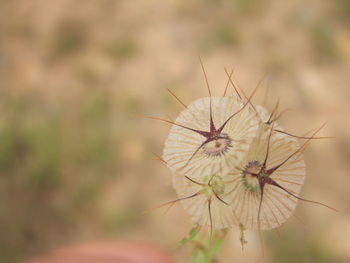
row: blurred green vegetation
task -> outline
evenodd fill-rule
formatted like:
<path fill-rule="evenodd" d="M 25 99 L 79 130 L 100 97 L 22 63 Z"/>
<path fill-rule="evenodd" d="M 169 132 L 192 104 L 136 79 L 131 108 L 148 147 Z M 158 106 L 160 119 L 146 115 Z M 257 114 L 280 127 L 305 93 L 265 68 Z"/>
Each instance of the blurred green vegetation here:
<path fill-rule="evenodd" d="M 337 0 L 335 4 L 336 8 L 336 12 L 335 13 L 336 17 L 340 18 L 345 24 L 349 25 L 350 21 L 350 0 Z"/>
<path fill-rule="evenodd" d="M 201 226 L 195 224 L 192 229 L 189 230 L 188 236 L 184 238 L 180 241 L 179 248 L 181 248 L 187 245 L 191 252 L 190 261 L 188 262 L 195 263 L 215 263 L 219 262 L 217 257 L 221 249 L 224 242 L 226 236 L 230 229 L 215 230 L 212 235 L 208 232 L 204 234 L 206 235 L 199 238 L 201 230 Z"/>
<path fill-rule="evenodd" d="M 308 235 L 306 231 L 302 236 L 300 231 L 296 228 L 294 228 L 294 232 L 292 228 L 284 235 L 280 239 L 272 238 L 272 234 L 269 234 L 269 250 L 272 256 L 272 262 L 281 263 L 279 262 L 288 263 L 292 263 L 296 262 L 301 263 L 311 263 L 309 262 L 328 263 L 337 262 L 338 260 L 336 256 L 332 252 L 332 248 L 327 248 L 322 240 L 321 236 L 318 236 L 317 233 L 309 233 Z"/>
<path fill-rule="evenodd" d="M 51 60 L 56 60 L 71 56 L 78 52 L 82 50 L 87 43 L 87 37 L 84 28 L 83 24 L 78 22 L 68 20 L 63 22 L 57 27 L 54 42 L 52 46 L 51 56 Z"/>
<path fill-rule="evenodd" d="M 224 48 L 228 49 L 231 48 L 235 48 L 239 46 L 240 40 L 239 32 L 232 24 L 232 26 L 228 23 L 223 23 L 225 24 L 220 24 L 216 26 L 210 31 L 209 32 L 203 42 L 204 49 L 211 50 L 209 49 Z"/>
<path fill-rule="evenodd" d="M 106 44 L 105 49 L 106 54 L 108 55 L 116 61 L 123 61 L 128 59 L 131 58 L 137 54 L 137 46 L 136 42 L 132 39 L 130 37 L 126 36 L 127 37 L 122 37 L 110 41 Z"/>
<path fill-rule="evenodd" d="M 113 138 L 110 125 L 112 121 L 110 96 L 104 94 L 90 94 L 83 99 L 79 108 L 65 101 L 55 101 L 54 105 L 39 98 L 20 96 L 15 98 L 2 96 L 0 102 L 2 114 L 0 122 L 0 224 L 4 227 L 0 236 L 0 262 L 16 262 L 26 255 L 46 250 L 50 245 L 68 237 L 73 234 L 82 219 L 92 215 L 104 185 L 117 176 L 120 166 L 118 162 L 118 152 L 114 150 L 118 144 Z"/>
<path fill-rule="evenodd" d="M 319 22 L 312 27 L 311 32 L 311 37 L 313 45 L 316 51 L 316 57 L 322 62 L 328 61 L 332 61 L 336 60 L 340 58 L 340 54 L 337 45 L 335 37 L 335 30 L 333 26 L 328 22 L 324 21 L 325 22 Z"/>

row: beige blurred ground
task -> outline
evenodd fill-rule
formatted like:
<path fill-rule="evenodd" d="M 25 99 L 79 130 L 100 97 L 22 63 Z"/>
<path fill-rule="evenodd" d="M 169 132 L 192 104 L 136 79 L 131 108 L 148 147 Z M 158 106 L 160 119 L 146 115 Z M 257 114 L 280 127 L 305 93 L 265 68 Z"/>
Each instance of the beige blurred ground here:
<path fill-rule="evenodd" d="M 152 151 L 160 155 L 169 127 L 165 124 L 142 119 L 141 114 L 176 117 L 182 107 L 165 91 L 170 88 L 187 103 L 206 94 L 198 56 L 203 58 L 214 95 L 222 95 L 226 80 L 224 67 L 233 68 L 241 87 L 250 92 L 263 76 L 267 75 L 255 102 L 262 102 L 266 89 L 269 90 L 267 104 L 271 109 L 278 97 L 283 108 L 293 108 L 281 121 L 288 131 L 301 135 L 328 120 L 322 135 L 337 136 L 333 140 L 313 141 L 306 153 L 307 178 L 303 193 L 304 197 L 328 203 L 341 210 L 339 214 L 307 204 L 299 204 L 297 214 L 305 221 L 306 227 L 292 218 L 280 228 L 281 239 L 273 233 L 266 234 L 268 255 L 262 260 L 256 233 L 249 233 L 247 249 L 242 254 L 237 229 L 232 229 L 220 257 L 221 262 L 350 262 L 350 177 L 349 173 L 350 141 L 350 87 L 350 2 L 346 0 L 324 1 L 191 0 L 185 1 L 127 0 L 87 0 L 83 1 L 63 0 L 1 0 L 0 8 L 0 262 L 20 262 L 33 256 L 41 255 L 57 247 L 97 240 L 113 239 L 134 241 L 155 244 L 168 251 L 181 263 L 189 251 L 176 249 L 178 241 L 186 235 L 191 225 L 190 219 L 179 206 L 173 208 L 166 217 L 161 210 L 146 214 L 141 213 L 146 209 L 175 198 L 168 169 L 153 159 Z"/>

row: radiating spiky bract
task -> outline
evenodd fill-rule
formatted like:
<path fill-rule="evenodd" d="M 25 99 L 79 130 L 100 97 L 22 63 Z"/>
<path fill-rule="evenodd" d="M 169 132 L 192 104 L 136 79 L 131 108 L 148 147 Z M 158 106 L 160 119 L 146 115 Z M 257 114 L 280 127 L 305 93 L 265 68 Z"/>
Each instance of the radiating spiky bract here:
<path fill-rule="evenodd" d="M 259 114 L 262 120 L 259 132 L 255 139 L 252 141 L 250 149 L 241 161 L 237 169 L 233 170 L 233 173 L 241 172 L 237 175 L 233 175 L 236 179 L 232 184 L 234 196 L 230 201 L 234 212 L 238 221 L 248 229 L 258 229 L 259 222 L 261 229 L 270 229 L 278 227 L 290 217 L 297 204 L 297 199 L 286 192 L 286 190 L 295 195 L 298 196 L 304 181 L 305 175 L 305 164 L 301 153 L 294 154 L 300 147 L 297 139 L 281 133 L 273 132 L 273 126 L 265 124 L 268 118 L 266 110 L 262 107 L 256 107 Z M 261 170 L 265 160 L 266 158 L 266 167 L 263 172 L 256 176 Z M 259 178 L 265 177 L 263 185 L 259 182 Z M 272 169 L 277 167 L 286 160 L 284 164 L 274 171 Z M 262 199 L 259 217 L 259 204 Z M 275 183 L 284 188 L 285 190 L 273 184 Z"/>
<path fill-rule="evenodd" d="M 254 112 L 253 112 L 235 97 L 211 97 L 212 117 L 213 123 L 218 131 L 220 126 L 223 128 L 219 135 L 214 139 L 208 142 L 208 138 L 197 132 L 181 127 L 178 125 L 173 125 L 166 141 L 163 153 L 163 158 L 171 169 L 184 175 L 190 176 L 200 174 L 214 174 L 218 172 L 224 172 L 233 168 L 240 160 L 248 149 L 251 142 L 258 130 L 258 121 Z M 210 98 L 206 97 L 197 100 L 184 109 L 174 123 L 196 130 L 209 132 L 211 130 L 210 123 Z"/>

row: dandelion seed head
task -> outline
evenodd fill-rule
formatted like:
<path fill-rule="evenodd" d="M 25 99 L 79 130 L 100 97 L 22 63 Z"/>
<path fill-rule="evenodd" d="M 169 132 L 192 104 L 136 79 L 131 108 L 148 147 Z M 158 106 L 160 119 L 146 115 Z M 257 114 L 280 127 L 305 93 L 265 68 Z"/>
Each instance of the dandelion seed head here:
<path fill-rule="evenodd" d="M 248 229 L 258 230 L 257 218 L 262 189 L 260 185 L 263 181 L 264 189 L 260 218 L 261 229 L 266 230 L 278 227 L 286 221 L 292 215 L 298 200 L 279 188 L 266 182 L 270 182 L 271 179 L 295 195 L 299 195 L 305 178 L 305 165 L 303 155 L 299 153 L 292 157 L 282 166 L 271 174 L 267 173 L 269 169 L 275 167 L 285 160 L 295 152 L 300 146 L 297 139 L 281 133 L 272 132 L 270 140 L 268 157 L 266 161 L 266 167 L 262 169 L 263 164 L 266 157 L 268 140 L 271 127 L 266 124 L 261 124 L 259 132 L 252 142 L 250 148 L 242 159 L 239 166 L 240 170 L 233 170 L 234 176 L 241 179 L 233 182 L 236 193 L 231 201 L 233 210 L 236 216 L 238 221 Z M 263 123 L 269 116 L 264 108 L 260 107 L 256 107 Z"/>
<path fill-rule="evenodd" d="M 249 107 L 243 107 L 243 103 L 233 95 L 229 97 L 212 97 L 212 112 L 213 120 L 216 130 L 207 138 L 200 134 L 176 125 L 173 125 L 166 140 L 163 154 L 163 158 L 172 171 L 192 176 L 198 173 L 203 174 L 213 174 L 233 168 L 249 148 L 250 143 L 256 135 L 259 127 L 256 115 Z M 208 97 L 196 100 L 180 113 L 175 123 L 201 131 L 210 132 L 210 98 Z M 222 130 L 218 132 L 219 128 L 228 120 L 229 120 Z M 240 112 L 230 119 L 228 118 L 237 112 Z"/>

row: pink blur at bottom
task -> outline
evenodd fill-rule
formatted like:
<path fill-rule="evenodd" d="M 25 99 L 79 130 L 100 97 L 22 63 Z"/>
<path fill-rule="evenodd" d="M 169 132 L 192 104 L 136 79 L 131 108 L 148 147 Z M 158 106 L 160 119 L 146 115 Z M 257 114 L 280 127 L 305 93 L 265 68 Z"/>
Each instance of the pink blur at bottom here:
<path fill-rule="evenodd" d="M 49 254 L 26 261 L 23 263 L 174 263 L 170 256 L 163 250 L 155 246 L 147 244 L 122 241 L 105 241 L 101 242 L 96 242 L 76 245 L 68 246 L 54 250 Z"/>

